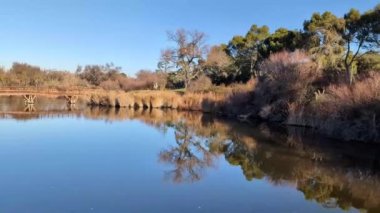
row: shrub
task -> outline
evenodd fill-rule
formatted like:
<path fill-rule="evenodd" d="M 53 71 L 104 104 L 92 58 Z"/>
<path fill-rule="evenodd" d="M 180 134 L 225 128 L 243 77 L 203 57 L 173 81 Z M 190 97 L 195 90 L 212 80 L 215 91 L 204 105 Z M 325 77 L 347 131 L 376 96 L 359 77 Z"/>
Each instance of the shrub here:
<path fill-rule="evenodd" d="M 137 73 L 137 81 L 140 81 L 144 88 L 145 89 L 165 89 L 167 82 L 167 74 L 162 72 L 154 72 L 147 70 L 142 70 Z"/>
<path fill-rule="evenodd" d="M 195 92 L 199 92 L 208 91 L 212 86 L 212 84 L 211 79 L 204 75 L 200 75 L 196 80 L 191 81 L 187 89 L 188 91 Z"/>
<path fill-rule="evenodd" d="M 273 54 L 265 61 L 261 64 L 261 74 L 254 93 L 255 96 L 254 103 L 259 109 L 258 113 L 262 118 L 277 121 L 285 121 L 289 113 L 288 108 L 289 104 L 293 103 L 297 105 L 305 105 L 313 99 L 315 90 L 313 84 L 320 76 L 320 72 L 315 65 L 304 52 L 298 51 L 293 52 L 282 52 Z M 265 112 L 260 113 L 260 110 L 265 110 Z"/>
<path fill-rule="evenodd" d="M 333 85 L 327 88 L 326 92 L 313 102 L 312 108 L 315 119 L 315 126 L 329 135 L 336 137 L 341 137 L 346 140 L 377 141 L 380 139 L 380 73 L 372 73 L 369 77 L 355 83 L 351 86 L 347 85 Z"/>
<path fill-rule="evenodd" d="M 101 82 L 99 86 L 104 89 L 107 90 L 116 90 L 120 89 L 119 83 L 120 82 L 111 80 L 108 80 Z"/>
<path fill-rule="evenodd" d="M 380 55 L 376 53 L 371 53 L 373 54 L 366 54 L 361 57 L 358 58 L 357 67 L 358 73 L 359 75 L 366 74 L 371 71 L 375 71 L 380 72 Z"/>

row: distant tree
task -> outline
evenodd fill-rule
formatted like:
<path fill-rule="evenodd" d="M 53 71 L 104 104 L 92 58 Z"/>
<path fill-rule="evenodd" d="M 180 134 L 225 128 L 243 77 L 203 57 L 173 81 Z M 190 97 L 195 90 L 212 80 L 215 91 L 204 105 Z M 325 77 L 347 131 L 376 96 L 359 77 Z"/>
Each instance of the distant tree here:
<path fill-rule="evenodd" d="M 304 23 L 304 28 L 305 32 L 309 34 L 311 40 L 318 44 L 314 47 L 309 50 L 309 51 L 317 60 L 321 67 L 332 67 L 335 69 L 341 61 L 344 50 L 344 41 L 341 36 L 341 32 L 344 28 L 344 20 L 335 16 L 335 15 L 330 12 L 324 12 L 323 14 L 317 13 L 313 14 L 310 20 L 306 20 Z"/>
<path fill-rule="evenodd" d="M 308 45 L 312 46 L 316 46 L 314 45 L 308 39 L 308 35 L 309 34 L 298 31 L 293 30 L 289 30 L 285 28 L 279 28 L 272 34 L 265 39 L 259 47 L 259 51 L 260 55 L 264 58 L 267 58 L 273 53 L 285 51 L 294 51 L 297 49 L 303 49 L 307 47 Z"/>
<path fill-rule="evenodd" d="M 5 84 L 6 78 L 6 73 L 4 69 L 5 68 L 0 67 L 0 86 L 5 86 L 6 82 Z"/>
<path fill-rule="evenodd" d="M 200 74 L 202 70 L 200 65 L 207 51 L 207 47 L 205 44 L 205 34 L 201 32 L 195 31 L 188 31 L 180 29 L 173 33 L 171 32 L 168 33 L 168 39 L 176 44 L 176 48 L 169 49 L 162 51 L 161 60 L 158 66 L 167 71 L 168 68 L 175 68 L 178 73 L 178 77 L 179 77 L 183 80 L 185 88 L 189 85 L 190 81 L 196 78 Z"/>
<path fill-rule="evenodd" d="M 154 72 L 153 72 L 149 70 L 141 70 L 136 74 L 137 78 L 136 80 L 140 81 L 142 85 L 146 85 L 144 87 L 147 89 L 165 89 L 167 81 L 167 74 L 160 71 Z"/>
<path fill-rule="evenodd" d="M 167 49 L 162 51 L 161 50 L 161 54 L 159 62 L 157 68 L 158 66 L 158 71 L 165 73 L 167 73 L 175 71 L 176 65 L 177 64 L 173 63 L 173 52 L 171 49 Z"/>
<path fill-rule="evenodd" d="M 347 82 L 352 84 L 355 71 L 354 67 L 358 59 L 362 56 L 368 53 L 372 53 L 378 51 L 379 47 L 380 15 L 380 4 L 373 9 L 361 15 L 359 11 L 352 9 L 342 18 L 338 18 L 330 12 L 326 12 L 321 15 L 317 13 L 313 14 L 312 18 L 304 22 L 304 29 L 319 39 L 320 44 L 316 49 L 319 54 L 325 56 L 323 58 L 326 63 L 323 64 L 328 66 L 332 64 L 336 66 L 340 63 L 343 63 L 345 69 Z"/>
<path fill-rule="evenodd" d="M 253 25 L 245 36 L 246 37 L 240 36 L 236 36 L 232 38 L 228 45 L 227 50 L 228 54 L 233 58 L 236 66 L 237 71 L 241 77 L 241 80 L 246 81 L 250 79 L 252 75 L 256 76 L 259 74 L 255 70 L 257 71 L 258 62 L 260 61 L 260 56 L 258 50 L 261 43 L 266 38 L 270 35 L 269 30 L 267 26 L 258 27 L 257 25 Z"/>
<path fill-rule="evenodd" d="M 40 68 L 40 67 L 30 65 L 25 63 L 22 63 L 14 62 L 9 72 L 12 77 L 18 81 L 18 86 L 39 86 L 43 83 L 44 79 L 44 73 Z"/>
<path fill-rule="evenodd" d="M 211 81 L 215 84 L 220 84 L 222 83 L 227 84 L 231 81 L 230 80 L 235 78 L 236 76 L 234 74 L 232 66 L 233 61 L 232 60 L 226 52 L 226 45 L 221 45 L 217 46 L 213 46 L 207 56 L 207 58 L 204 64 L 203 65 L 205 74 L 213 80 Z"/>
<path fill-rule="evenodd" d="M 346 52 L 344 58 L 344 64 L 346 72 L 347 79 L 350 84 L 353 82 L 353 77 L 354 73 L 352 67 L 355 61 L 362 56 L 367 53 L 360 50 L 365 49 L 370 51 L 377 50 L 380 46 L 379 38 L 380 28 L 380 4 L 373 10 L 368 11 L 361 15 L 359 11 L 352 9 L 346 14 L 344 16 L 345 26 L 343 30 L 341 31 L 341 35 L 344 40 L 346 44 Z"/>
<path fill-rule="evenodd" d="M 111 80 L 116 80 L 119 76 L 123 76 L 123 74 L 121 74 L 121 68 L 116 66 L 111 63 L 110 64 L 102 65 L 87 65 L 83 68 L 79 66 L 78 67 L 76 71 L 76 73 L 80 78 L 85 80 L 89 82 L 89 83 L 93 85 L 98 86 L 104 81 Z"/>

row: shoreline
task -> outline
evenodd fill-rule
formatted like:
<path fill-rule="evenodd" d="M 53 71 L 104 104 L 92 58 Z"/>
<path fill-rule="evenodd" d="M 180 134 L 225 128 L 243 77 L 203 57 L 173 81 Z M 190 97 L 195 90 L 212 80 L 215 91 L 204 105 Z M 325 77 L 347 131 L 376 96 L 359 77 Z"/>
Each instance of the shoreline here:
<path fill-rule="evenodd" d="M 315 126 L 305 124 L 313 122 L 288 123 L 284 122 L 275 122 L 268 120 L 261 119 L 258 114 L 254 106 L 247 104 L 237 104 L 231 101 L 231 97 L 224 94 L 208 93 L 183 93 L 175 91 L 163 90 L 165 91 L 155 90 L 131 91 L 130 92 L 118 91 L 108 91 L 96 89 L 80 90 L 69 90 L 63 91 L 42 89 L 33 93 L 28 93 L 34 90 L 9 90 L 0 89 L 0 96 L 21 96 L 27 93 L 49 98 L 62 98 L 66 95 L 71 94 L 77 94 L 81 102 L 89 106 L 109 108 L 122 108 L 145 109 L 169 109 L 193 112 L 198 112 L 212 114 L 218 117 L 223 117 L 240 122 L 255 123 L 266 123 L 281 126 L 305 128 L 315 131 L 322 136 L 333 139 L 343 141 L 349 141 L 357 143 L 369 143 L 378 144 L 378 141 L 346 140 L 338 135 L 329 134 L 323 129 L 319 129 Z M 304 115 L 303 121 L 309 119 Z M 323 122 L 321 121 L 312 121 L 315 122 Z"/>

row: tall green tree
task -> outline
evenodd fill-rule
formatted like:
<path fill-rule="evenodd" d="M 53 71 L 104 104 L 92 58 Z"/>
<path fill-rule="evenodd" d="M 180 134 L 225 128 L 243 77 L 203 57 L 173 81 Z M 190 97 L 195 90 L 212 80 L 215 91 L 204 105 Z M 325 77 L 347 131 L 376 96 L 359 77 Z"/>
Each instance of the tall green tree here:
<path fill-rule="evenodd" d="M 252 26 L 245 36 L 246 37 L 240 36 L 236 36 L 232 38 L 228 45 L 227 50 L 228 54 L 232 57 L 235 63 L 237 71 L 242 77 L 242 80 L 248 80 L 252 76 L 258 76 L 257 69 L 257 65 L 261 58 L 258 50 L 260 45 L 263 40 L 267 38 L 270 34 L 269 27 L 265 26 L 260 27 L 256 25 L 252 25 Z"/>
<path fill-rule="evenodd" d="M 336 16 L 330 12 L 324 12 L 323 14 L 317 13 L 313 14 L 310 20 L 306 20 L 304 23 L 304 31 L 310 35 L 310 40 L 318 44 L 314 47 L 310 48 L 309 51 L 317 60 L 322 67 L 337 67 L 341 61 L 344 51 L 344 41 L 342 38 L 341 33 L 344 28 L 345 23 L 343 19 Z"/>
<path fill-rule="evenodd" d="M 368 53 L 378 52 L 379 46 L 380 7 L 378 4 L 374 9 L 361 14 L 358 10 L 352 9 L 340 19 L 330 12 L 326 12 L 321 15 L 318 13 L 313 14 L 310 20 L 304 21 L 304 29 L 321 43 L 315 49 L 311 49 L 311 52 L 317 55 L 320 60 L 321 59 L 323 67 L 334 66 L 338 67 L 341 63 L 346 73 L 346 81 L 351 84 L 353 81 L 356 63 L 359 58 Z"/>
<path fill-rule="evenodd" d="M 309 40 L 308 42 L 308 35 L 309 34 L 298 31 L 293 30 L 289 30 L 285 28 L 279 28 L 272 34 L 265 39 L 259 47 L 259 51 L 260 55 L 264 58 L 268 58 L 270 54 L 286 50 L 287 51 L 295 51 L 296 49 L 300 49 L 304 48 L 308 45 L 312 45 L 312 44 Z M 314 44 L 313 44 L 314 47 L 316 45 Z"/>
<path fill-rule="evenodd" d="M 346 50 L 343 62 L 346 71 L 347 81 L 351 84 L 353 80 L 354 73 L 353 66 L 357 59 L 370 52 L 378 50 L 380 44 L 379 40 L 380 22 L 380 4 L 373 10 L 368 11 L 361 15 L 359 11 L 352 8 L 348 13 L 344 15 L 345 26 L 343 30 L 341 31 L 341 35 L 344 40 L 346 44 Z"/>

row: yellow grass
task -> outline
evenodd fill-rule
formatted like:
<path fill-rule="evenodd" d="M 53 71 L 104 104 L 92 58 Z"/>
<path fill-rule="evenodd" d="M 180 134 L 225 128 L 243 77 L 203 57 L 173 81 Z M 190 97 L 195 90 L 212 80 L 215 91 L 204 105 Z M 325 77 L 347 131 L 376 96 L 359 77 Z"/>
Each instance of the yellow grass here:
<path fill-rule="evenodd" d="M 88 103 L 91 105 L 111 107 L 144 108 L 165 108 L 187 110 L 195 111 L 212 112 L 217 111 L 220 105 L 227 100 L 228 96 L 212 92 L 206 93 L 191 93 L 189 92 L 184 94 L 173 91 L 160 91 L 145 90 L 141 91 L 124 92 L 106 91 L 99 91 L 89 95 Z"/>

